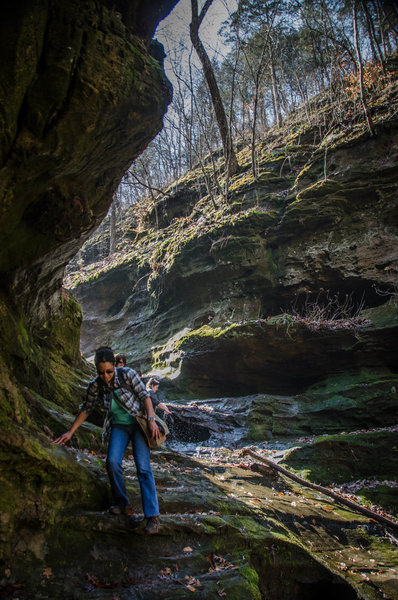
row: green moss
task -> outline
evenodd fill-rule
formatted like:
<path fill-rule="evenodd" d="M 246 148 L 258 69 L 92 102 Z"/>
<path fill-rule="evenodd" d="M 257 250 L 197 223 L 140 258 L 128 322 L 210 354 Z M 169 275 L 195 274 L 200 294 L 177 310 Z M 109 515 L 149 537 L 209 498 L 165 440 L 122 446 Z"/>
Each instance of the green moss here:
<path fill-rule="evenodd" d="M 384 508 L 388 512 L 394 514 L 398 514 L 398 486 L 394 487 L 387 485 L 380 484 L 373 487 L 364 487 L 358 490 L 355 494 L 365 503 L 369 505 L 375 504 Z"/>
<path fill-rule="evenodd" d="M 181 346 L 192 339 L 209 338 L 217 338 L 235 329 L 239 325 L 234 323 L 224 327 L 213 327 L 209 325 L 204 325 L 198 329 L 193 330 L 189 332 L 178 342 L 178 346 Z"/>
<path fill-rule="evenodd" d="M 270 325 L 276 325 L 278 329 L 278 327 L 287 327 L 294 326 L 295 321 L 293 316 L 289 314 L 285 313 L 282 314 L 273 316 L 268 319 L 267 322 Z"/>
<path fill-rule="evenodd" d="M 259 581 L 259 577 L 256 571 L 252 568 L 248 566 L 244 566 L 239 569 L 239 575 L 240 577 L 238 581 L 230 581 L 231 577 L 226 574 L 225 575 L 221 574 L 219 582 L 219 589 L 224 591 L 225 595 L 232 600 L 242 600 L 243 598 L 249 600 L 262 600 L 262 595 L 258 586 Z"/>
<path fill-rule="evenodd" d="M 254 600 L 261 600 L 262 596 L 258 587 L 259 581 L 259 576 L 257 572 L 253 568 L 248 566 L 245 566 L 240 569 L 240 573 L 247 581 L 249 585 L 250 592 Z"/>
<path fill-rule="evenodd" d="M 311 199 L 311 200 L 319 198 L 321 199 L 331 194 L 336 194 L 341 191 L 340 185 L 336 182 L 329 179 L 324 179 L 311 185 L 298 193 L 294 202 L 289 206 L 289 210 L 297 207 L 299 203 L 305 200 Z"/>
<path fill-rule="evenodd" d="M 365 310 L 361 314 L 364 318 L 369 319 L 374 327 L 380 328 L 389 328 L 392 326 L 398 326 L 398 299 L 394 293 L 389 300 L 380 306 Z"/>
<path fill-rule="evenodd" d="M 360 372 L 337 374 L 309 387 L 300 394 L 293 396 L 280 396 L 266 395 L 257 398 L 253 401 L 248 420 L 249 430 L 249 439 L 264 440 L 273 437 L 304 436 L 325 433 L 331 434 L 343 431 L 352 431 L 368 428 L 389 426 L 395 420 L 398 384 L 398 377 L 387 370 L 371 370 L 362 369 Z M 282 327 L 289 327 L 285 323 Z"/>
<path fill-rule="evenodd" d="M 12 431 L 10 429 L 0 437 L 0 456 L 1 470 L 0 481 L 2 492 L 0 499 L 0 510 L 3 516 L 0 526 L 0 531 L 8 540 L 1 548 L 1 558 L 9 554 L 11 546 L 16 543 L 18 528 L 44 529 L 54 524 L 56 516 L 65 506 L 88 507 L 96 503 L 100 506 L 106 502 L 107 492 L 104 482 L 94 478 L 92 473 L 83 468 L 64 450 L 31 434 L 27 434 L 26 429 L 14 427 Z M 18 488 L 18 495 L 14 492 Z M 5 519 L 6 514 L 9 518 Z"/>
<path fill-rule="evenodd" d="M 248 172 L 243 175 L 239 177 L 235 177 L 232 181 L 230 185 L 230 189 L 232 193 L 239 190 L 239 188 L 246 186 L 250 184 L 254 181 L 252 172 Z"/>
<path fill-rule="evenodd" d="M 333 482 L 341 483 L 369 477 L 381 480 L 395 478 L 398 471 L 398 433 L 386 431 L 375 432 L 321 436 L 312 444 L 292 451 L 286 458 L 286 463 L 298 471 L 304 470 L 307 477 L 312 481 L 323 484 L 328 484 Z M 383 456 L 388 456 L 388 460 L 379 460 Z"/>

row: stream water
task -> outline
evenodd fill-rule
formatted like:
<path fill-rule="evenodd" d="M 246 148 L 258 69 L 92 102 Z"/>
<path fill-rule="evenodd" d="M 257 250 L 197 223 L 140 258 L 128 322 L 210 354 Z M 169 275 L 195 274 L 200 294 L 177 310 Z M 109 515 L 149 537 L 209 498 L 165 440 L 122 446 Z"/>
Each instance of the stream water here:
<path fill-rule="evenodd" d="M 281 460 L 286 452 L 299 445 L 310 440 L 310 438 L 294 438 L 274 439 L 259 442 L 250 440 L 247 421 L 252 402 L 255 396 L 199 400 L 188 403 L 176 403 L 170 406 L 174 414 L 171 425 L 171 435 L 167 442 L 169 448 L 184 455 L 200 457 L 208 456 L 217 457 L 222 449 L 224 455 L 226 450 L 232 451 L 249 446 L 256 450 L 266 450 L 272 454 L 272 458 L 277 461 Z M 181 412 L 184 416 L 184 425 L 181 424 Z"/>

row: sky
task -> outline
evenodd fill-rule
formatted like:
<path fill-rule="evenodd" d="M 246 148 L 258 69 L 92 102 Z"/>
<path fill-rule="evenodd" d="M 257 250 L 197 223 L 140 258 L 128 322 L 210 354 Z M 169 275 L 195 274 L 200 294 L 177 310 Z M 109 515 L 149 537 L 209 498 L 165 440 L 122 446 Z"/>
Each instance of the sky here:
<path fill-rule="evenodd" d="M 180 0 L 172 12 L 159 24 L 154 37 L 164 45 L 166 54 L 173 55 L 175 51 L 181 52 L 181 60 L 187 61 L 189 52 L 191 48 L 191 43 L 189 37 L 189 24 L 191 20 L 191 0 Z M 218 35 L 221 24 L 228 18 L 228 14 L 237 9 L 237 0 L 214 0 L 208 11 L 199 31 L 201 39 L 211 59 L 216 56 L 221 57 L 225 55 L 226 49 L 222 37 Z M 165 72 L 173 84 L 173 76 L 166 56 L 165 63 Z M 199 0 L 198 5 L 200 11 L 204 3 L 204 0 Z M 195 61 L 197 60 L 194 52 L 192 56 Z"/>

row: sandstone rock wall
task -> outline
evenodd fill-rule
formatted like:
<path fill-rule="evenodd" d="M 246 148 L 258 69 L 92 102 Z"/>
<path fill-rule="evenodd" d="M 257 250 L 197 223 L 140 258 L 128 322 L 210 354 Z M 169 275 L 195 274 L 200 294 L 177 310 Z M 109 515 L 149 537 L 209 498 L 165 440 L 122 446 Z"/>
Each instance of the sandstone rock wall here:
<path fill-rule="evenodd" d="M 0 255 L 0 270 L 4 287 L 21 302 L 25 302 L 33 318 L 45 316 L 48 302 L 59 292 L 64 266 L 106 214 L 112 195 L 125 170 L 161 128 L 163 114 L 171 97 L 170 87 L 159 64 L 148 52 L 149 40 L 140 34 L 139 24 L 131 18 L 126 25 L 121 14 L 95 2 L 24 2 L 6 7 L 1 23 L 0 50 L 5 67 L 2 71 L 1 112 L 2 139 L 0 156 L 2 205 L 1 224 L 3 239 Z"/>
<path fill-rule="evenodd" d="M 216 210 L 208 197 L 198 198 L 192 173 L 156 202 L 146 221 L 147 229 L 106 265 L 91 265 L 77 275 L 73 291 L 83 308 L 82 349 L 88 355 L 101 340 L 127 352 L 133 365 L 157 370 L 158 375 L 170 376 L 181 394 L 206 396 L 252 393 L 298 393 L 306 386 L 343 371 L 389 367 L 395 371 L 396 295 L 398 263 L 398 215 L 397 192 L 398 123 L 393 108 L 397 103 L 397 84 L 393 84 L 372 104 L 378 136 L 370 138 L 363 123 L 339 128 L 317 140 L 317 128 L 295 118 L 282 131 L 272 132 L 260 147 L 260 177 L 253 182 L 247 150 L 240 151 L 241 172 L 231 182 L 228 202 L 219 200 Z M 357 317 L 358 327 L 341 317 L 336 326 L 329 323 L 315 330 L 311 320 L 311 306 L 330 307 L 332 313 L 347 302 L 346 317 Z M 367 316 L 360 310 L 378 308 L 385 307 Z M 300 324 L 293 319 L 295 313 L 302 316 Z"/>
<path fill-rule="evenodd" d="M 171 98 L 171 87 L 159 62 L 162 51 L 151 39 L 155 27 L 174 5 L 177 0 L 131 1 L 21 0 L 7 3 L 1 9 L 0 32 L 0 233 L 0 422 L 1 493 L 0 556 L 11 556 L 22 528 L 28 538 L 32 529 L 44 528 L 53 521 L 55 512 L 67 503 L 83 505 L 90 498 L 105 503 L 106 492 L 103 484 L 98 483 L 62 451 L 51 444 L 54 436 L 63 432 L 70 422 L 63 412 L 67 407 L 75 413 L 91 372 L 80 356 L 79 342 L 81 311 L 73 297 L 61 287 L 65 266 L 107 213 L 114 192 L 125 170 L 161 128 L 163 115 Z"/>

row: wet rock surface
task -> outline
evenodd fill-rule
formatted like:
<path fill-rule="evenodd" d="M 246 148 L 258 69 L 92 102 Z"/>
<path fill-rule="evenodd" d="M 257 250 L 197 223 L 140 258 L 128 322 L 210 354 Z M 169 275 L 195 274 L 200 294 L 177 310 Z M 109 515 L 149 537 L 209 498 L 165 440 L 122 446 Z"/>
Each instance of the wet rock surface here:
<path fill-rule="evenodd" d="M 152 451 L 152 463 L 157 486 L 161 516 L 161 529 L 159 535 L 145 536 L 139 488 L 132 455 L 126 450 L 124 469 L 133 514 L 116 516 L 108 513 L 107 506 L 111 503 L 105 467 L 105 456 L 101 450 L 55 449 L 68 462 L 71 473 L 80 471 L 95 479 L 99 495 L 86 498 L 84 503 L 66 495 L 61 486 L 53 494 L 61 499 L 53 513 L 53 521 L 26 520 L 14 541 L 14 555 L 8 558 L 0 574 L 1 598 L 27 600 L 95 598 L 99 600 L 160 599 L 184 598 L 192 594 L 204 599 L 215 597 L 280 600 L 353 599 L 397 599 L 398 570 L 396 560 L 398 527 L 394 530 L 349 509 L 320 493 L 302 486 L 272 470 L 264 472 L 252 457 L 242 456 L 235 432 L 242 432 L 255 397 L 241 398 L 237 414 L 229 414 L 236 399 L 226 398 L 180 404 L 169 403 L 173 418 L 181 426 L 161 449 Z M 330 477 L 324 483 L 340 482 L 339 492 L 352 498 L 354 487 L 340 485 L 358 471 L 346 473 L 342 465 L 358 464 L 353 454 L 376 473 L 375 466 L 349 440 L 370 437 L 360 445 L 374 451 L 376 438 L 393 447 L 397 439 L 397 429 L 323 437 L 281 438 L 252 446 L 258 455 L 284 462 L 298 473 L 312 465 L 314 470 L 304 475 L 319 482 L 318 463 Z M 189 439 L 188 425 L 208 432 L 207 440 Z M 391 485 L 396 473 L 396 465 L 392 460 L 382 473 L 390 477 L 390 492 L 398 492 Z M 347 450 L 340 456 L 335 447 L 346 439 Z M 98 435 L 98 430 L 90 425 L 82 427 Z M 81 432 L 80 443 L 84 446 L 85 434 Z M 330 472 L 325 464 L 333 464 L 334 471 Z M 380 446 L 375 454 L 384 454 Z"/>
<path fill-rule="evenodd" d="M 189 457 L 164 448 L 153 452 L 153 465 L 161 508 L 161 531 L 157 536 L 144 536 L 139 492 L 132 457 L 126 456 L 125 473 L 135 515 L 113 516 L 106 512 L 80 511 L 60 511 L 51 530 L 38 531 L 25 551 L 25 564 L 9 562 L 6 576 L 1 579 L 2 597 L 24 600 L 33 596 L 38 599 L 52 598 L 143 599 L 157 598 L 167 600 L 187 597 L 192 593 L 202 599 L 214 597 L 287 600 L 335 599 L 378 598 L 396 599 L 397 574 L 393 538 L 383 527 L 349 511 L 314 492 L 303 488 L 276 474 L 265 476 L 255 470 L 251 459 L 241 457 L 238 451 L 208 447 L 199 449 L 196 456 Z M 86 455 L 77 453 L 83 461 Z"/>
<path fill-rule="evenodd" d="M 183 441 L 185 453 L 188 448 L 187 444 L 194 444 L 198 442 L 206 442 L 211 445 L 217 445 L 221 443 L 230 447 L 235 447 L 245 436 L 247 432 L 247 419 L 254 397 L 247 397 L 243 398 L 231 398 L 211 399 L 204 401 L 198 400 L 185 404 L 168 404 L 173 415 L 165 417 L 170 427 L 170 441 L 178 443 Z"/>

